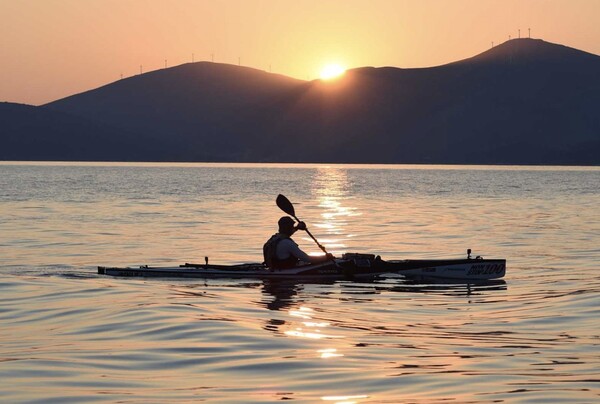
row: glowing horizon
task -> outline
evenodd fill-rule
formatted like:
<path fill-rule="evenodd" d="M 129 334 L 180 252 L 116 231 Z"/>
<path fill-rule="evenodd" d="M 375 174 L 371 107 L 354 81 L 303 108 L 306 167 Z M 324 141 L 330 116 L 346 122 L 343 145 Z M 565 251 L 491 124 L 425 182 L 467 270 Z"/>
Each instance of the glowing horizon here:
<path fill-rule="evenodd" d="M 339 64 L 335 63 L 331 64 L 326 64 L 323 68 L 320 73 L 320 78 L 323 80 L 329 80 L 337 78 L 341 76 L 345 73 L 346 69 L 344 67 Z"/>
<path fill-rule="evenodd" d="M 212 61 L 245 66 L 304 80 L 319 79 L 325 63 L 336 60 L 348 69 L 365 66 L 426 67 L 445 64 L 473 56 L 512 37 L 527 37 L 531 27 L 531 36 L 600 55 L 600 28 L 596 16 L 600 14 L 600 2 L 585 0 L 557 0 L 550 3 L 542 0 L 491 2 L 464 0 L 443 3 L 432 0 L 413 1 L 377 0 L 368 3 L 360 0 L 305 1 L 233 0 L 222 2 L 191 0 L 176 0 L 169 2 L 158 0 L 88 0 L 84 2 L 77 0 L 0 0 L 0 54 L 4 55 L 0 69 L 0 100 L 38 105 L 94 88 L 137 74 L 194 61 Z"/>

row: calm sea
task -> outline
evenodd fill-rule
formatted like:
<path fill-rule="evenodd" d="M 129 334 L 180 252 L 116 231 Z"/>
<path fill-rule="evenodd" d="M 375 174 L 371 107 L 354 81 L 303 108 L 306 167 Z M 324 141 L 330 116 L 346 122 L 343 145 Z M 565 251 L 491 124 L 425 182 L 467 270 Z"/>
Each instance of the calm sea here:
<path fill-rule="evenodd" d="M 532 403 L 594 403 L 600 400 L 600 168 L 572 167 L 404 166 L 61 163 L 0 163 L 0 401 L 40 403 L 95 402 L 146 403 L 185 402 L 262 403 L 287 401 L 301 403 Z M 477 255 L 508 259 L 505 282 L 477 285 L 419 283 L 395 277 L 368 282 L 278 283 L 244 280 L 121 279 L 96 275 L 96 265 L 162 265 L 195 262 L 231 263 L 261 261 L 262 244 L 276 229 L 276 221 L 282 214 L 273 201 L 280 192 L 294 202 L 298 216 L 331 252 L 372 252 L 385 258 L 464 257 L 468 247 Z M 306 251 L 318 252 L 311 240 L 299 233 L 295 238 Z"/>

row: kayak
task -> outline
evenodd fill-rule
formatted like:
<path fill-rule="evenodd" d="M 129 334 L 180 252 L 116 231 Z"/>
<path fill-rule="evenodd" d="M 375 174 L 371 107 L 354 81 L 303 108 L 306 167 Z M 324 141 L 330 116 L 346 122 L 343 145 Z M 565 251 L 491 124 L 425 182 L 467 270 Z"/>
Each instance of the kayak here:
<path fill-rule="evenodd" d="M 412 278 L 433 278 L 471 281 L 486 280 L 502 278 L 506 272 L 506 259 L 465 258 L 461 259 L 397 260 L 384 260 L 377 256 L 369 254 L 348 253 L 329 261 L 317 264 L 301 265 L 287 269 L 271 269 L 260 263 L 251 263 L 232 265 L 201 264 L 186 264 L 170 267 L 153 267 L 149 266 L 131 267 L 112 267 L 98 266 L 98 274 L 125 277 L 178 277 L 201 278 L 237 278 L 266 279 L 355 279 L 379 277 L 388 274 L 397 274 Z"/>

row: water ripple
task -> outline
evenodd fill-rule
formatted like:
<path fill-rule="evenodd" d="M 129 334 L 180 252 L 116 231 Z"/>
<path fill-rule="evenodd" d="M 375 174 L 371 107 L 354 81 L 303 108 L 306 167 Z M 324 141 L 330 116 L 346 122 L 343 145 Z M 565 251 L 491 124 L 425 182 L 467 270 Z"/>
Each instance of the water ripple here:
<path fill-rule="evenodd" d="M 590 168 L 286 166 L 136 165 L 0 165 L 2 182 L 0 236 L 0 400 L 4 402 L 53 403 L 77 402 L 228 402 L 421 403 L 557 402 L 590 403 L 600 400 L 600 336 L 599 207 L 600 171 Z M 210 280 L 154 280 L 109 278 L 96 275 L 95 265 L 173 264 L 179 262 L 230 262 L 262 260 L 260 248 L 281 214 L 271 199 L 283 189 L 317 237 L 335 251 L 375 252 L 387 258 L 462 256 L 469 247 L 479 254 L 509 258 L 508 275 L 503 281 L 469 285 L 410 281 L 399 276 L 365 282 L 340 281 L 319 283 Z M 297 239 L 307 250 L 315 249 L 311 240 Z"/>

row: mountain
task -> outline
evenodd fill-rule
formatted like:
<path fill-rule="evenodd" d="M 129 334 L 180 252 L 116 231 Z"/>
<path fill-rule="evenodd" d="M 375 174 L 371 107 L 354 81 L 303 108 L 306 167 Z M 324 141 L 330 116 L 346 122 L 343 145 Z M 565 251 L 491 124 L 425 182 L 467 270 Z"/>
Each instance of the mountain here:
<path fill-rule="evenodd" d="M 85 160 L 89 161 L 143 159 L 146 154 L 152 152 L 151 144 L 140 145 L 136 135 L 62 112 L 58 112 L 35 106 L 2 102 L 0 106 L 0 160 Z"/>
<path fill-rule="evenodd" d="M 600 74 L 600 57 L 538 40 L 521 39 L 508 42 L 472 58 L 442 66 L 422 69 L 364 68 L 349 71 L 341 83 L 314 82 L 302 95 L 291 99 L 288 104 L 280 104 L 278 116 L 288 113 L 288 119 L 278 123 L 279 137 L 289 136 L 278 147 L 285 150 L 301 150 L 301 156 L 314 155 L 316 161 L 435 163 L 530 164 L 600 164 Z M 272 128 L 263 128 L 269 134 Z"/>
<path fill-rule="evenodd" d="M 249 140 L 251 128 L 244 126 L 249 121 L 245 118 L 262 105 L 276 102 L 283 95 L 302 85 L 302 81 L 249 68 L 208 62 L 198 62 L 155 71 L 125 79 L 94 90 L 62 99 L 44 106 L 49 110 L 65 112 L 138 134 L 141 143 L 158 141 L 163 143 L 160 153 L 147 156 L 151 160 L 188 161 L 253 160 L 255 155 L 244 156 L 246 147 L 252 144 Z"/>
<path fill-rule="evenodd" d="M 40 110 L 80 119 L 78 125 L 96 125 L 90 134 L 78 128 L 79 137 L 55 131 L 56 141 L 66 145 L 76 138 L 112 142 L 113 146 L 103 148 L 102 160 L 325 162 L 512 164 L 600 164 L 600 56 L 535 39 L 514 39 L 468 59 L 436 67 L 412 69 L 366 67 L 350 70 L 339 80 L 306 82 L 245 67 L 205 62 L 186 64 L 133 77 L 44 105 Z M 126 143 L 116 147 L 113 142 L 121 140 Z"/>

